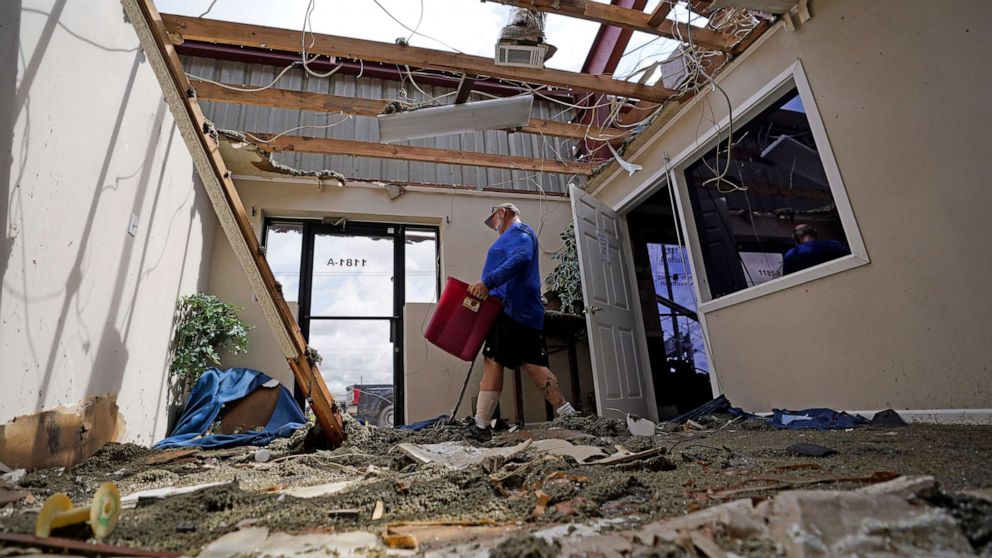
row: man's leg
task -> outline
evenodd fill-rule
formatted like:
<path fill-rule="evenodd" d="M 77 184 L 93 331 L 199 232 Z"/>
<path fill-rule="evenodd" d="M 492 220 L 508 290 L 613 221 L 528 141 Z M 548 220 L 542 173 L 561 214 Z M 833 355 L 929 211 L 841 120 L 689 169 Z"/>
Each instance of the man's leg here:
<path fill-rule="evenodd" d="M 503 386 L 503 366 L 493 359 L 484 358 L 484 373 L 481 381 L 475 417 L 475 423 L 478 428 L 489 428 L 494 411 L 499 401 Z"/>
<path fill-rule="evenodd" d="M 546 401 L 555 409 L 558 415 L 576 414 L 576 410 L 571 405 L 562 395 L 557 377 L 548 367 L 534 364 L 525 363 L 521 366 L 528 374 L 538 388 L 544 391 Z"/>

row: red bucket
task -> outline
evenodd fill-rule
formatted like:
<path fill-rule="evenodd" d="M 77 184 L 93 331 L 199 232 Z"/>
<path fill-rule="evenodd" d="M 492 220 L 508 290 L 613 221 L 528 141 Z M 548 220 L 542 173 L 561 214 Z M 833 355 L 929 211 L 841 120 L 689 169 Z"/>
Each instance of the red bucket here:
<path fill-rule="evenodd" d="M 426 339 L 443 350 L 465 361 L 472 361 L 476 357 L 492 325 L 502 309 L 502 303 L 498 298 L 490 297 L 483 300 L 469 294 L 467 284 L 457 279 L 449 277 L 432 318 L 424 333 Z"/>

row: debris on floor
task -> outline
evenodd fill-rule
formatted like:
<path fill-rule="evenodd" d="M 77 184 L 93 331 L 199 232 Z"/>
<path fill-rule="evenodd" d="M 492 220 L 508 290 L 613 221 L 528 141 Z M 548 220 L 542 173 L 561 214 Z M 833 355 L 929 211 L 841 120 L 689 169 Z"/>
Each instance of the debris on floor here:
<path fill-rule="evenodd" d="M 108 479 L 120 487 L 122 509 L 117 527 L 103 542 L 126 552 L 181 553 L 190 556 L 428 555 L 433 556 L 477 556 L 522 555 L 809 556 L 874 553 L 887 540 L 902 554 L 966 556 L 992 552 L 991 439 L 989 427 L 912 425 L 895 430 L 866 426 L 851 430 L 795 430 L 748 426 L 750 418 L 719 411 L 699 414 L 672 429 L 651 423 L 652 435 L 633 435 L 630 421 L 583 416 L 563 417 L 545 425 L 500 434 L 481 445 L 467 438 L 461 425 L 443 422 L 417 431 L 371 427 L 346 419 L 347 443 L 332 451 L 306 449 L 306 428 L 271 442 L 261 456 L 258 447 L 150 449 L 111 443 L 75 468 L 35 470 L 0 486 L 0 537 L 32 537 L 41 502 L 59 491 L 83 503 Z M 88 529 L 66 527 L 53 534 L 78 545 L 90 536 Z M 842 449 L 813 458 L 807 448 Z M 4 542 L 25 549 L 38 544 Z"/>

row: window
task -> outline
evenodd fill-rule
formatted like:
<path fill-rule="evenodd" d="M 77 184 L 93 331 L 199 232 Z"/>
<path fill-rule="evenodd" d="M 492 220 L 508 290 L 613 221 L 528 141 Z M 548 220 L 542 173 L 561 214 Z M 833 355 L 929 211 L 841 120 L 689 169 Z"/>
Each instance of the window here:
<path fill-rule="evenodd" d="M 439 279 L 438 269 L 439 252 L 437 248 L 437 229 L 418 229 L 407 226 L 404 231 L 405 239 L 405 270 L 406 296 L 405 303 L 434 303 L 438 301 Z"/>
<path fill-rule="evenodd" d="M 304 225 L 299 222 L 289 222 L 271 221 L 267 223 L 265 239 L 266 257 L 275 278 L 281 287 L 284 298 L 288 302 L 297 302 L 299 297 L 300 269 L 301 265 Z"/>
<path fill-rule="evenodd" d="M 788 80 L 767 97 L 772 101 L 743 124 L 736 121 L 729 149 L 726 130 L 721 136 L 718 144 L 681 167 L 692 212 L 709 298 L 715 300 L 852 254 L 849 227 L 845 226 L 845 211 L 850 211 L 840 185 L 832 185 L 825 167 L 820 141 L 826 143 L 823 135 L 814 130 L 796 82 Z"/>

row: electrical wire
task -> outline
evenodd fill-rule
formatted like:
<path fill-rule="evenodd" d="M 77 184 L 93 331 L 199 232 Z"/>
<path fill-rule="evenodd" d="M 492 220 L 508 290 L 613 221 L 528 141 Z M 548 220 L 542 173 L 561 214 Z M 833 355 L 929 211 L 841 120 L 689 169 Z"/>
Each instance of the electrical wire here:
<path fill-rule="evenodd" d="M 212 0 L 208 7 L 207 8 L 204 12 L 197 16 L 198 18 L 202 18 L 209 14 L 218 0 Z"/>
<path fill-rule="evenodd" d="M 263 140 L 247 132 L 242 132 L 248 137 L 259 143 L 267 144 L 273 142 L 282 136 L 294 131 L 304 129 L 325 129 L 335 127 L 353 118 L 353 115 L 346 115 L 342 120 L 328 125 L 305 125 L 299 126 L 285 130 L 276 134 L 267 140 Z"/>
<path fill-rule="evenodd" d="M 309 48 L 314 45 L 315 41 L 312 30 L 312 14 L 315 9 L 315 0 L 310 0 L 308 4 L 304 19 L 303 26 L 301 33 L 301 59 L 303 67 L 307 74 L 319 78 L 326 78 L 333 75 L 343 67 L 343 63 L 340 63 L 335 67 L 325 73 L 316 72 L 310 69 L 308 65 L 318 59 L 320 55 L 316 55 L 312 58 L 308 59 L 307 52 L 308 47 L 306 43 L 306 37 L 309 32 L 311 36 Z"/>
<path fill-rule="evenodd" d="M 255 88 L 237 87 L 226 84 L 204 77 L 185 72 L 185 75 L 190 79 L 213 84 L 226 89 L 243 92 L 258 92 L 270 88 L 277 82 L 291 69 L 295 66 L 300 64 L 300 61 L 295 61 L 284 68 L 278 73 L 274 79 L 264 86 Z"/>
<path fill-rule="evenodd" d="M 381 4 L 379 0 L 371 0 L 395 22 L 411 33 L 410 37 L 416 35 L 434 41 L 459 54 L 465 54 L 462 51 L 432 36 L 421 33 L 417 30 L 420 26 L 420 22 L 418 20 L 417 29 L 411 28 L 394 16 L 386 7 Z M 423 17 L 423 0 L 421 0 L 421 21 Z"/>

